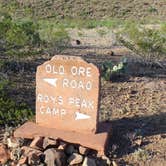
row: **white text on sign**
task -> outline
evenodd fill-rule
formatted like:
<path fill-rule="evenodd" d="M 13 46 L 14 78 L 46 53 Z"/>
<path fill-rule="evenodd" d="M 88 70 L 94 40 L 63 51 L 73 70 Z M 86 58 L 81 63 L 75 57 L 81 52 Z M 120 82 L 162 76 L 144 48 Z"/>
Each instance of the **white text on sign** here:
<path fill-rule="evenodd" d="M 46 103 L 52 103 L 56 105 L 64 105 L 62 104 L 67 103 L 67 105 L 71 105 L 77 108 L 86 109 L 93 110 L 94 108 L 94 102 L 93 100 L 89 100 L 83 99 L 76 97 L 70 97 L 66 100 L 68 101 L 64 101 L 63 97 L 61 96 L 52 96 L 44 95 L 39 93 L 38 95 L 37 93 L 37 101 L 43 103 L 41 102 Z"/>
<path fill-rule="evenodd" d="M 73 66 L 70 68 L 70 73 L 74 76 L 78 76 L 89 77 L 93 76 L 91 74 L 91 67 L 86 67 L 86 68 L 81 66 L 79 67 Z M 47 73 L 55 74 L 64 75 L 66 73 L 65 68 L 63 65 L 55 66 L 56 65 L 47 64 L 45 67 L 46 74 Z"/>

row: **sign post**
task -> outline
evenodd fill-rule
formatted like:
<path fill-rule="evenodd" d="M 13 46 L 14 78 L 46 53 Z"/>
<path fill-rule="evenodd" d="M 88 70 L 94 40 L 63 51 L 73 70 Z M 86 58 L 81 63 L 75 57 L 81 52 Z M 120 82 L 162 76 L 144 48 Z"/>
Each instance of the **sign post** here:
<path fill-rule="evenodd" d="M 97 67 L 91 63 L 85 61 L 79 57 L 71 56 L 57 55 L 50 60 L 37 67 L 36 80 L 36 123 L 32 123 L 28 122 L 20 128 L 15 131 L 15 136 L 20 137 L 28 137 L 33 136 L 36 134 L 43 136 L 47 135 L 61 139 L 67 141 L 81 144 L 88 147 L 96 149 L 102 153 L 104 153 L 104 149 L 107 141 L 108 136 L 108 132 L 104 132 L 98 133 L 100 126 L 98 120 L 98 107 L 99 89 L 100 85 L 99 80 L 99 71 Z M 27 128 L 26 134 L 20 131 Z"/>
<path fill-rule="evenodd" d="M 37 67 L 36 82 L 36 122 L 37 124 L 62 130 L 74 131 L 79 132 L 89 133 L 90 132 L 95 133 L 97 128 L 98 114 L 99 75 L 99 71 L 97 67 L 90 63 L 88 63 L 82 59 L 78 57 L 56 56 L 52 58 L 52 60 L 48 61 L 41 65 Z"/>

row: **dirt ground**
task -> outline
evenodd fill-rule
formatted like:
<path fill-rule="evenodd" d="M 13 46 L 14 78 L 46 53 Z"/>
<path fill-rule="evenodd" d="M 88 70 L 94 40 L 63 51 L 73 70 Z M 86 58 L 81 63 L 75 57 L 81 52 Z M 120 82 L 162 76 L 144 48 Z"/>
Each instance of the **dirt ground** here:
<path fill-rule="evenodd" d="M 76 55 L 81 56 L 86 60 L 94 63 L 98 65 L 105 61 L 111 60 L 117 62 L 124 57 L 128 57 L 128 65 L 126 73 L 110 81 L 105 81 L 101 78 L 100 103 L 100 121 L 111 121 L 113 134 L 110 139 L 110 143 L 108 149 L 108 155 L 110 159 L 116 161 L 119 165 L 144 166 L 166 166 L 166 90 L 166 67 L 162 68 L 158 66 L 149 65 L 132 57 L 129 52 L 122 53 L 111 56 L 111 50 L 113 49 L 72 47 L 66 49 L 61 53 L 69 55 Z M 6 68 L 6 72 L 13 83 L 15 87 L 10 94 L 17 102 L 26 102 L 30 108 L 35 111 L 35 76 L 36 68 L 38 65 L 51 58 L 48 54 L 41 57 L 29 58 L 18 63 L 14 62 L 10 63 Z"/>
<path fill-rule="evenodd" d="M 20 18 L 23 16 L 30 16 L 35 13 L 35 17 L 40 18 L 50 18 L 54 17 L 61 18 L 72 18 L 77 19 L 81 18 L 96 19 L 103 19 L 107 18 L 108 19 L 111 17 L 125 19 L 137 19 L 141 20 L 144 19 L 149 20 L 147 19 L 158 20 L 165 20 L 166 10 L 165 11 L 166 4 L 165 0 L 122 0 L 101 0 L 103 1 L 95 0 L 88 1 L 86 0 L 85 1 L 79 0 L 75 1 L 71 0 L 65 1 L 67 0 L 51 0 L 53 1 L 45 0 L 17 0 L 15 4 L 18 4 L 14 6 L 10 1 L 4 0 L 0 0 L 0 2 L 7 6 L 11 7 L 9 8 L 15 7 L 13 10 L 14 16 Z M 27 9 L 31 9 L 32 11 L 31 13 L 27 12 Z"/>

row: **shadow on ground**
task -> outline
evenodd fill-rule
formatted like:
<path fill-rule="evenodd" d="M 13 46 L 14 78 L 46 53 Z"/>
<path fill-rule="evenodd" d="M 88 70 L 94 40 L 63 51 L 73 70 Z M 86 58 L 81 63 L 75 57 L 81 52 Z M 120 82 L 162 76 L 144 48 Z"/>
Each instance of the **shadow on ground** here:
<path fill-rule="evenodd" d="M 125 118 L 114 120 L 113 120 L 107 124 L 110 124 L 111 122 L 113 132 L 109 141 L 110 141 L 109 148 L 109 152 L 113 152 L 111 153 L 118 156 L 116 157 L 121 157 L 124 155 L 132 153 L 137 149 L 140 147 L 133 143 L 136 138 L 141 138 L 149 136 L 158 135 L 164 135 L 165 137 L 166 131 L 166 113 L 159 113 L 161 114 L 156 114 L 149 116 L 141 116 L 129 118 Z M 142 147 L 143 146 L 149 143 L 145 141 L 142 143 Z"/>

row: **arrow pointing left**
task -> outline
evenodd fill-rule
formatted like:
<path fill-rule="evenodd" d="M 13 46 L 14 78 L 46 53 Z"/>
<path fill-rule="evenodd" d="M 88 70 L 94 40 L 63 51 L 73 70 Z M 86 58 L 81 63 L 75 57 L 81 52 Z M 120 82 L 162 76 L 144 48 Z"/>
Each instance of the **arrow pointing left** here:
<path fill-rule="evenodd" d="M 44 78 L 43 80 L 49 84 L 55 87 L 56 87 L 57 78 Z"/>

